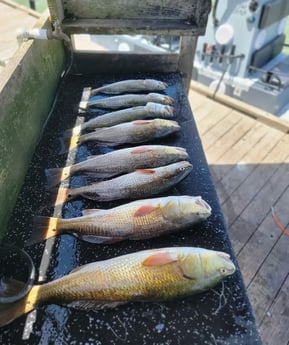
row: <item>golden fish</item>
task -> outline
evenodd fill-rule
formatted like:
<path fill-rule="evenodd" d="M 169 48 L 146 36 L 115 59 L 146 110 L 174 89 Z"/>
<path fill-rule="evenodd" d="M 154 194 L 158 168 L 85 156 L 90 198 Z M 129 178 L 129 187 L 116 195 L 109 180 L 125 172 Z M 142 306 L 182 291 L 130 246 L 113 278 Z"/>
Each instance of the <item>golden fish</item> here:
<path fill-rule="evenodd" d="M 211 213 L 211 208 L 200 196 L 196 197 L 190 196 L 170 196 L 168 197 L 156 198 L 136 201 L 110 209 L 97 209 L 83 210 L 83 216 L 69 219 L 56 218 L 50 217 L 35 217 L 34 222 L 34 230 L 28 243 L 30 244 L 65 233 L 75 234 L 85 241 L 96 243 L 112 243 L 125 240 L 140 240 L 159 236 L 166 233 L 183 229 L 209 217 Z"/>
<path fill-rule="evenodd" d="M 102 261 L 91 263 L 77 268 L 67 275 L 54 281 L 41 285 L 34 286 L 25 298 L 17 302 L 0 306 L 0 327 L 8 324 L 20 316 L 31 311 L 40 303 L 52 303 L 63 304 L 80 309 L 97 309 L 111 307 L 129 302 L 149 301 L 162 301 L 201 292 L 211 288 L 224 278 L 235 272 L 235 267 L 228 254 L 201 248 L 185 247 L 175 247 L 169 248 L 153 249 L 125 255 Z"/>

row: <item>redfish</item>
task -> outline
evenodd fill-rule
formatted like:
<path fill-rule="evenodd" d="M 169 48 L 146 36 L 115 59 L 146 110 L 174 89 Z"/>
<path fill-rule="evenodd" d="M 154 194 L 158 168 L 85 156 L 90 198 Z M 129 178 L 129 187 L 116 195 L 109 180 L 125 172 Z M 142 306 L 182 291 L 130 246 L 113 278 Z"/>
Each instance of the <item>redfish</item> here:
<path fill-rule="evenodd" d="M 200 248 L 188 247 L 166 248 L 147 250 L 129 254 L 102 261 L 90 263 L 76 268 L 69 274 L 53 281 L 40 285 L 34 285 L 26 297 L 19 301 L 13 303 L 0 306 L 0 327 L 8 324 L 17 318 L 35 309 L 39 303 L 53 303 L 64 305 L 83 310 L 110 308 L 130 302 L 160 302 L 171 299 L 187 296 L 208 290 L 213 287 L 223 279 L 235 272 L 235 267 L 227 253 Z M 13 289 L 13 280 L 9 285 Z"/>
<path fill-rule="evenodd" d="M 186 161 L 182 161 L 154 169 L 139 169 L 134 172 L 127 174 L 108 180 L 95 183 L 82 187 L 69 189 L 67 188 L 59 188 L 55 200 L 55 205 L 61 204 L 81 196 L 88 199 L 102 202 L 125 199 L 136 199 L 153 196 L 163 192 L 174 186 L 186 177 L 188 176 L 192 169 L 192 165 Z"/>
<path fill-rule="evenodd" d="M 51 188 L 66 179 L 75 174 L 84 173 L 90 174 L 97 178 L 107 178 L 126 173 L 131 172 L 137 169 L 141 169 L 149 167 L 153 168 L 162 166 L 188 159 L 188 154 L 184 148 L 161 145 L 144 145 L 131 148 L 122 149 L 114 151 L 101 155 L 91 156 L 86 160 L 76 164 L 62 168 L 54 168 L 45 170 L 47 181 L 47 188 Z"/>
<path fill-rule="evenodd" d="M 175 121 L 160 119 L 156 119 L 152 120 L 141 120 L 119 124 L 111 127 L 97 128 L 92 132 L 78 136 L 74 136 L 68 139 L 61 141 L 61 147 L 60 154 L 73 149 L 86 142 L 92 141 L 96 143 L 96 144 L 105 145 L 112 147 L 124 144 L 136 144 L 167 136 L 180 130 L 179 124 Z"/>
<path fill-rule="evenodd" d="M 168 85 L 164 82 L 158 80 L 150 79 L 138 79 L 134 80 L 125 80 L 108 84 L 98 88 L 94 89 L 91 91 L 91 95 L 100 94 L 98 93 L 109 94 L 120 94 L 128 92 L 133 92 L 156 91 L 162 91 L 166 89 Z"/>
<path fill-rule="evenodd" d="M 74 234 L 85 241 L 96 243 L 112 243 L 127 240 L 140 240 L 159 236 L 163 234 L 168 233 L 186 228 L 209 217 L 211 213 L 211 208 L 200 196 L 196 197 L 190 196 L 171 196 L 167 197 L 140 200 L 110 209 L 98 209 L 82 210 L 84 216 L 69 219 L 65 219 L 49 217 L 35 217 L 34 221 L 34 230 L 28 243 L 29 244 L 35 243 L 64 233 Z"/>
<path fill-rule="evenodd" d="M 114 109 L 127 108 L 137 106 L 145 105 L 149 102 L 161 103 L 162 104 L 171 105 L 174 103 L 174 99 L 171 97 L 166 95 L 155 93 L 151 93 L 147 94 L 129 94 L 104 98 L 93 100 L 89 100 L 80 104 L 80 108 L 84 108 L 92 106 L 101 108 L 110 109 Z"/>
<path fill-rule="evenodd" d="M 145 106 L 141 106 L 124 109 L 107 113 L 103 115 L 98 116 L 86 122 L 71 129 L 65 131 L 65 136 L 74 136 L 78 135 L 83 131 L 88 130 L 92 130 L 96 128 L 109 127 L 122 123 L 150 118 L 161 118 L 168 119 L 173 117 L 174 113 L 174 109 L 172 106 L 149 102 Z"/>

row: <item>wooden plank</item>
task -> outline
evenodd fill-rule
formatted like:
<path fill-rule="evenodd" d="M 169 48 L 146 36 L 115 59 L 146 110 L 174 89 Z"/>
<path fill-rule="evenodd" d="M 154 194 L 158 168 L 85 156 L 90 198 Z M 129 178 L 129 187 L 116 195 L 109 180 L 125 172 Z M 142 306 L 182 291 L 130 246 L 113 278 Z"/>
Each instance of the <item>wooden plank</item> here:
<path fill-rule="evenodd" d="M 191 36 L 181 36 L 180 39 L 180 48 L 178 65 L 178 69 L 181 73 L 183 81 L 184 86 L 188 94 L 192 75 L 193 63 L 196 48 L 197 40 L 197 36 L 193 36 L 189 35 Z"/>
<path fill-rule="evenodd" d="M 211 0 L 164 0 L 160 1 L 150 0 L 137 1 L 133 0 L 116 0 L 112 1 L 100 0 L 83 0 L 80 2 L 77 0 L 68 0 L 63 2 L 63 11 L 67 17 L 78 18 L 89 18 L 96 19 L 107 18 L 112 19 L 127 18 L 137 19 L 144 18 L 148 18 L 157 20 L 161 18 L 166 20 L 171 19 L 182 19 L 189 22 L 195 22 L 199 26 L 206 27 L 207 17 L 211 8 Z M 53 6 L 58 0 L 49 1 Z"/>
<path fill-rule="evenodd" d="M 233 111 L 230 108 L 224 107 L 213 102 L 207 102 L 203 105 L 204 106 L 199 108 L 196 112 L 198 118 L 197 122 L 197 126 L 199 131 L 201 135 L 203 135 L 218 124 L 220 122 Z"/>
<path fill-rule="evenodd" d="M 146 19 L 114 19 L 113 21 L 109 19 L 82 19 L 74 20 L 66 19 L 61 26 L 62 30 L 67 34 L 102 34 L 106 35 L 125 34 L 146 34 L 150 35 L 154 34 L 173 35 L 178 36 L 183 35 L 194 36 L 203 35 L 205 30 L 196 26 L 191 25 L 185 21 L 175 20 L 168 20 L 160 19 L 156 20 Z"/>
<path fill-rule="evenodd" d="M 200 94 L 191 90 L 191 87 L 189 92 L 188 97 L 192 111 L 196 111 L 199 107 L 204 105 L 210 102 L 213 103 L 214 103 L 213 101 L 209 99 L 209 102 L 207 102 L 207 98 Z M 197 115 L 199 114 L 197 114 L 195 115 L 197 122 L 199 118 Z"/>
<path fill-rule="evenodd" d="M 284 140 L 280 140 L 266 156 L 260 164 L 256 166 L 254 170 L 239 186 L 222 205 L 223 210 L 227 210 L 229 207 L 230 211 L 226 212 L 227 218 L 226 216 L 227 224 L 232 225 L 235 220 L 242 212 L 254 197 L 263 187 L 278 168 L 278 163 L 286 161 L 286 158 L 288 158 L 288 153 L 287 149 L 289 142 L 286 135 Z"/>
<path fill-rule="evenodd" d="M 286 279 L 281 289 L 273 303 L 270 308 L 266 313 L 264 318 L 261 323 L 260 329 L 260 333 L 263 340 L 263 345 L 269 345 L 276 344 L 276 339 L 278 339 L 278 345 L 288 345 L 289 337 L 289 311 L 288 307 L 289 295 L 289 275 L 287 275 Z"/>
<path fill-rule="evenodd" d="M 244 272 L 245 281 L 249 283 L 259 266 L 261 257 L 259 256 L 251 260 L 252 251 L 251 246 L 251 241 L 258 240 L 257 235 L 254 234 L 258 226 L 263 226 L 263 223 L 267 215 L 269 215 L 269 221 L 271 226 L 271 206 L 275 204 L 281 195 L 288 186 L 289 182 L 289 173 L 287 164 L 280 164 L 278 168 L 270 179 L 238 218 L 229 228 L 229 233 L 236 253 L 238 254 L 241 267 L 248 267 Z M 244 262 L 248 259 L 251 262 Z"/>
<path fill-rule="evenodd" d="M 288 134 L 289 132 L 289 125 L 288 121 L 283 120 L 274 115 L 236 99 L 223 94 L 217 93 L 214 98 L 218 102 L 222 103 L 247 115 L 257 120 Z M 191 88 L 196 91 L 201 93 L 209 97 L 213 97 L 214 93 L 211 89 L 197 82 L 193 81 L 191 83 Z"/>
<path fill-rule="evenodd" d="M 201 137 L 205 151 L 207 150 L 223 137 L 225 133 L 229 132 L 233 126 L 234 127 L 242 118 L 242 116 L 235 112 L 234 116 L 231 116 L 231 112 L 226 116 L 221 121 L 216 124 L 216 126 L 212 127 L 205 133 L 201 136 Z"/>
<path fill-rule="evenodd" d="M 248 292 L 255 314 L 258 327 L 266 315 L 268 308 L 274 301 L 284 281 L 288 274 L 288 250 L 289 240 L 288 236 L 282 234 L 274 247 L 266 259 L 252 282 L 248 287 Z M 271 228 L 271 234 L 281 232 L 274 224 L 272 219 Z M 263 232 L 261 239 L 265 241 L 265 237 L 270 237 L 270 233 Z M 287 221 L 286 226 L 288 223 L 288 211 L 287 214 Z"/>
<path fill-rule="evenodd" d="M 63 71 L 65 58 L 62 42 L 56 41 L 46 41 L 34 40 L 23 43 L 10 63 L 2 72 L 0 80 L 0 145 L 1 149 L 0 164 L 0 237 L 2 236 L 14 205 L 25 175 L 37 142 L 47 119 L 47 115 L 51 106 L 59 80 L 60 76 Z M 45 16 L 38 23 L 38 27 L 46 27 L 50 26 Z"/>
<path fill-rule="evenodd" d="M 248 118 L 242 117 L 240 121 L 238 122 L 227 132 L 215 144 L 206 150 L 206 156 L 208 160 L 212 165 L 215 162 L 234 145 L 251 129 L 254 124 L 254 120 Z M 232 117 L 236 116 L 236 112 L 232 111 L 228 116 L 232 116 Z"/>
<path fill-rule="evenodd" d="M 216 182 L 223 178 L 233 167 L 236 164 L 240 161 L 242 161 L 245 156 L 268 131 L 269 129 L 264 125 L 255 121 L 253 127 L 226 152 L 222 156 L 217 159 L 212 158 L 212 161 L 208 160 L 213 177 L 214 181 Z"/>
<path fill-rule="evenodd" d="M 281 139 L 284 134 L 276 129 L 272 128 L 252 149 L 244 158 L 242 161 L 237 164 L 230 170 L 228 174 L 224 176 L 221 180 L 216 183 L 216 187 L 217 189 L 220 202 L 223 204 L 233 192 L 250 174 L 256 167 L 258 163 L 262 162 L 268 151 L 270 151 Z"/>

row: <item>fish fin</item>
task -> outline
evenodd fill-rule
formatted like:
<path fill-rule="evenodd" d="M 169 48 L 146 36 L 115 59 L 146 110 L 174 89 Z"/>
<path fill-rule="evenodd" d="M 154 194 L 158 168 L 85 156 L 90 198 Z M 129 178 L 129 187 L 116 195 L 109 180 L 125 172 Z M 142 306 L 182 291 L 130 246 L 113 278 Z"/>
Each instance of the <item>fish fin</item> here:
<path fill-rule="evenodd" d="M 143 147 L 138 147 L 132 150 L 131 149 L 131 154 L 140 154 L 150 152 L 153 150 L 148 148 L 147 149 L 144 145 Z"/>
<path fill-rule="evenodd" d="M 103 209 L 84 209 L 83 211 L 82 209 L 82 214 L 83 216 L 87 216 L 92 215 L 99 212 L 99 211 L 103 211 Z"/>
<path fill-rule="evenodd" d="M 0 327 L 4 326 L 9 324 L 19 317 L 31 311 L 35 308 L 37 304 L 37 300 L 38 290 L 39 286 L 35 286 L 34 285 L 27 296 L 20 300 L 12 303 L 6 304 L 0 304 Z M 18 284 L 12 279 L 9 283 L 8 289 L 11 289 L 11 291 L 15 291 L 15 287 L 14 284 Z M 6 292 L 11 296 L 10 291 Z"/>
<path fill-rule="evenodd" d="M 82 127 L 83 126 L 80 125 L 76 126 L 72 128 L 68 129 L 63 132 L 63 138 L 69 138 L 75 136 L 79 136 L 81 133 Z"/>
<path fill-rule="evenodd" d="M 154 174 L 155 172 L 155 170 L 151 169 L 139 169 L 135 170 L 136 173 L 143 174 Z"/>
<path fill-rule="evenodd" d="M 72 150 L 79 146 L 81 142 L 80 141 L 80 136 L 73 136 L 69 138 L 61 138 L 59 139 L 60 143 L 60 149 L 58 153 L 60 155 Z"/>
<path fill-rule="evenodd" d="M 93 159 L 99 156 L 100 155 L 90 155 L 89 157 L 88 155 L 86 159 L 88 160 Z"/>
<path fill-rule="evenodd" d="M 177 261 L 177 258 L 176 258 L 169 253 L 164 251 L 159 253 L 153 254 L 147 257 L 142 263 L 143 266 L 159 266 L 163 265 Z"/>
<path fill-rule="evenodd" d="M 141 206 L 134 214 L 134 217 L 139 217 L 144 216 L 151 213 L 152 212 L 159 208 L 160 207 L 154 207 L 150 205 L 143 205 L 145 206 Z"/>
<path fill-rule="evenodd" d="M 150 124 L 150 121 L 142 120 L 135 120 L 137 121 L 133 121 L 133 125 L 146 125 Z"/>
<path fill-rule="evenodd" d="M 45 169 L 46 181 L 47 181 L 46 188 L 49 189 L 55 186 L 69 177 L 70 177 L 70 171 L 71 167 L 69 165 L 68 167 L 60 168 Z"/>
<path fill-rule="evenodd" d="M 108 302 L 110 301 L 105 302 L 92 300 L 81 300 L 77 301 L 74 301 L 66 305 L 68 306 L 78 310 L 86 310 L 84 311 L 93 310 L 97 310 L 110 308 L 114 308 L 122 304 L 128 303 L 126 302 Z"/>
<path fill-rule="evenodd" d="M 58 235 L 59 233 L 57 227 L 59 220 L 59 219 L 54 217 L 50 217 L 36 216 L 35 218 L 34 216 L 33 229 L 30 238 L 30 239 L 25 242 L 25 246 L 28 246 L 53 237 Z"/>
<path fill-rule="evenodd" d="M 78 235 L 78 237 L 82 240 L 90 243 L 99 244 L 110 244 L 119 242 L 124 240 L 126 238 L 120 237 L 106 237 L 102 236 L 84 235 Z"/>
<path fill-rule="evenodd" d="M 67 201 L 72 200 L 73 198 L 70 193 L 71 189 L 67 188 L 59 188 L 55 190 L 54 190 L 48 203 L 51 206 L 61 205 Z"/>

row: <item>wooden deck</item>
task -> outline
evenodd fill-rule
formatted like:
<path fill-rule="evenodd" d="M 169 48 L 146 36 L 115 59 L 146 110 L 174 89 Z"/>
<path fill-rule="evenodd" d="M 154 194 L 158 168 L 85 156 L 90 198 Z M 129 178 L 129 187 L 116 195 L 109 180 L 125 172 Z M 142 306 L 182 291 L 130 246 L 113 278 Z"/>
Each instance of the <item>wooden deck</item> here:
<path fill-rule="evenodd" d="M 271 213 L 271 206 L 274 206 L 275 212 L 283 225 L 288 226 L 289 216 L 289 135 L 275 128 L 262 123 L 231 108 L 216 102 L 195 91 L 191 90 L 189 95 L 190 101 L 211 172 L 228 227 L 229 234 L 238 259 L 264 345 L 289 345 L 289 337 L 289 239 L 274 223 Z"/>
<path fill-rule="evenodd" d="M 14 54 L 18 48 L 17 33 L 19 30 L 28 29 L 32 28 L 40 16 L 40 14 L 23 6 L 20 5 L 13 1 L 9 0 L 0 0 L 0 66 L 0 72 L 8 62 Z"/>

